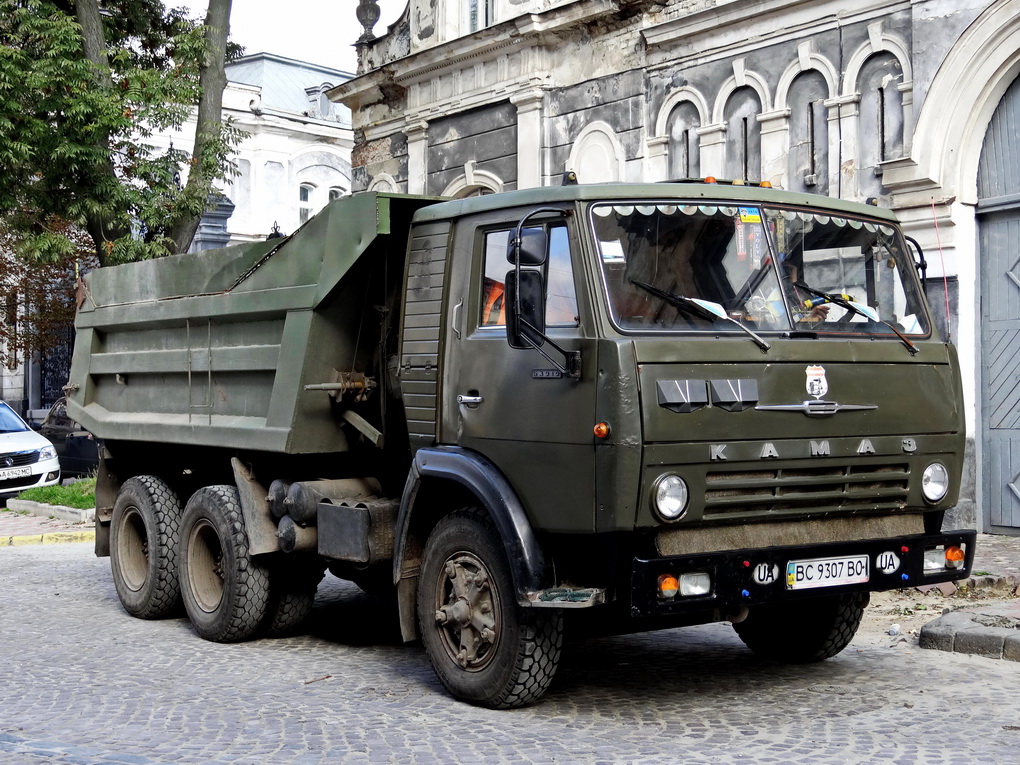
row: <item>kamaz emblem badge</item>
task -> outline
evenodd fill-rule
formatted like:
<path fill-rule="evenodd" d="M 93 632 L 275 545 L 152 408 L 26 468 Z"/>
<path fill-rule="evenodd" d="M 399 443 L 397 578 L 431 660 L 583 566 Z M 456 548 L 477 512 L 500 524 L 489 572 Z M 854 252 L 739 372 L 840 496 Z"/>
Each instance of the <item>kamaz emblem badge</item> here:
<path fill-rule="evenodd" d="M 828 386 L 824 367 L 817 365 L 813 365 L 806 368 L 806 387 L 807 393 L 818 400 L 828 392 Z"/>

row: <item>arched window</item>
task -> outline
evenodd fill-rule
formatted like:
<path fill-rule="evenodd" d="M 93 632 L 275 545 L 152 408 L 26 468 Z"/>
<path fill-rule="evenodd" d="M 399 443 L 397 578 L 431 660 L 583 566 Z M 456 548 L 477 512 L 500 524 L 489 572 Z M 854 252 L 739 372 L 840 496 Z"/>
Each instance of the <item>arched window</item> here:
<path fill-rule="evenodd" d="M 315 188 L 312 184 L 302 183 L 299 188 L 299 223 L 303 224 L 313 216 L 315 212 L 313 201 Z"/>
<path fill-rule="evenodd" d="M 668 141 L 669 179 L 694 178 L 700 176 L 700 144 L 697 130 L 701 125 L 699 111 L 693 102 L 686 101 L 677 105 L 670 113 L 668 120 Z"/>
<path fill-rule="evenodd" d="M 828 95 L 828 86 L 822 73 L 814 70 L 808 70 L 797 76 L 790 88 L 788 96 L 790 149 L 788 154 L 787 187 L 795 191 L 808 191 L 828 195 L 828 114 L 824 102 Z"/>
<path fill-rule="evenodd" d="M 343 189 L 338 187 L 334 187 L 329 189 L 328 194 L 328 201 L 331 202 L 342 197 L 345 193 Z"/>
<path fill-rule="evenodd" d="M 761 102 L 757 93 L 753 88 L 744 86 L 736 89 L 727 100 L 724 115 L 727 131 L 725 174 L 729 179 L 761 180 L 761 142 L 760 129 L 757 117 L 761 112 Z"/>
<path fill-rule="evenodd" d="M 904 120 L 902 94 L 897 86 L 903 82 L 903 71 L 898 59 L 890 53 L 882 52 L 869 57 L 861 69 L 859 80 L 860 104 L 859 117 L 861 128 L 859 138 L 859 157 L 861 170 L 859 191 L 862 196 L 878 195 L 882 190 L 880 174 L 875 172 L 881 163 L 903 157 Z"/>

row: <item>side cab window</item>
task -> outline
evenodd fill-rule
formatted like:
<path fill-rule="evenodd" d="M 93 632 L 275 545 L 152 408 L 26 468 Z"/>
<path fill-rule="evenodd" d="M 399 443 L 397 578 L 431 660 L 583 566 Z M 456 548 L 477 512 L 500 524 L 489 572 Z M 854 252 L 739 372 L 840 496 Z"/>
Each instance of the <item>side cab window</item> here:
<path fill-rule="evenodd" d="M 576 327 L 579 323 L 576 294 L 571 263 L 567 226 L 561 223 L 546 226 L 549 244 L 544 274 L 547 294 L 546 307 L 546 324 L 550 327 Z M 505 327 L 505 275 L 513 266 L 507 261 L 507 245 L 511 229 L 502 229 L 487 232 L 484 236 L 484 270 L 479 326 Z"/>

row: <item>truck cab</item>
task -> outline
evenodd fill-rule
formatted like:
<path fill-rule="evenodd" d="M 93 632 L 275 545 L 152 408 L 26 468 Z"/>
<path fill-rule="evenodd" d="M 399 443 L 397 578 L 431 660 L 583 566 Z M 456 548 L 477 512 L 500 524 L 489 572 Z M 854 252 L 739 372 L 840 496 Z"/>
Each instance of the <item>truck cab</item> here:
<path fill-rule="evenodd" d="M 925 304 L 918 264 L 892 215 L 880 208 L 756 186 L 692 182 L 651 185 L 566 186 L 440 204 L 417 211 L 415 227 L 445 236 L 444 313 L 437 314 L 429 374 L 435 378 L 435 437 L 416 460 L 461 458 L 496 477 L 517 506 L 503 532 L 520 538 L 508 547 L 510 560 L 542 560 L 541 571 L 518 565 L 517 594 L 522 604 L 561 607 L 569 619 L 602 615 L 622 630 L 730 619 L 749 646 L 767 655 L 800 661 L 831 657 L 851 640 L 869 592 L 957 579 L 971 568 L 973 532 L 941 533 L 943 513 L 958 500 L 964 436 L 960 375 L 954 348 L 939 338 Z M 418 329 L 412 327 L 416 271 L 410 267 L 401 370 L 408 383 L 425 369 L 414 361 Z"/>

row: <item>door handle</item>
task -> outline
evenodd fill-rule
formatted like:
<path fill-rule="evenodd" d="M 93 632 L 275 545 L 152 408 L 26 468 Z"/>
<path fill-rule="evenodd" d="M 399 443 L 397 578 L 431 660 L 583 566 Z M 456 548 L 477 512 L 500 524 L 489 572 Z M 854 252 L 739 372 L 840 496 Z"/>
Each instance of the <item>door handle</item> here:
<path fill-rule="evenodd" d="M 457 399 L 458 404 L 473 405 L 477 405 L 483 402 L 484 398 L 480 395 L 470 395 L 458 394 Z"/>

